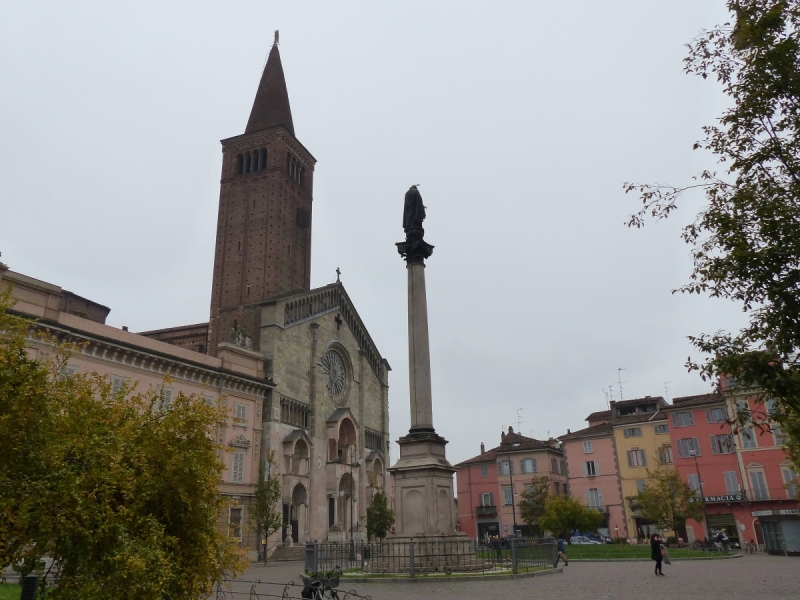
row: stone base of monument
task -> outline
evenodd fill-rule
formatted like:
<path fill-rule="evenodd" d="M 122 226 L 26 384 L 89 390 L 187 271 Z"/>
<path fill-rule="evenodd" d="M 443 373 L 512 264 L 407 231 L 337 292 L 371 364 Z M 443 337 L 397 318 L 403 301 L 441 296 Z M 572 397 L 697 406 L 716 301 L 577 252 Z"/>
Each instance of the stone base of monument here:
<path fill-rule="evenodd" d="M 454 506 L 453 475 L 456 469 L 447 461 L 445 454 L 446 440 L 430 428 L 417 428 L 398 440 L 400 458 L 389 470 L 394 477 L 396 523 L 394 534 L 386 538 L 380 548 L 381 556 L 373 557 L 368 566 L 373 572 L 409 573 L 412 563 L 416 573 L 484 570 L 486 566 L 476 553 L 474 542 L 464 533 L 456 531 Z"/>
<path fill-rule="evenodd" d="M 400 456 L 397 462 L 388 469 L 394 478 L 396 523 L 395 522 L 395 536 L 449 535 L 455 533 L 455 525 L 453 479 L 454 468 L 445 458 L 445 446 L 447 442 L 431 428 L 423 430 L 413 430 L 398 440 Z"/>

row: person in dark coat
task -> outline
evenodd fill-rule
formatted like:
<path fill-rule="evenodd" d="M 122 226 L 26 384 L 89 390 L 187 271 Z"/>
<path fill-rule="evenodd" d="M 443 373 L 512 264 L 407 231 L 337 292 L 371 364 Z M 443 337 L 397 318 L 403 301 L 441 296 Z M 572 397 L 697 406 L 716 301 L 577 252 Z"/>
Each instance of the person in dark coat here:
<path fill-rule="evenodd" d="M 664 575 L 662 571 L 662 563 L 663 557 L 661 551 L 661 546 L 662 546 L 660 538 L 658 534 L 652 534 L 651 539 L 651 556 L 652 560 L 656 561 L 655 571 L 655 575 Z"/>

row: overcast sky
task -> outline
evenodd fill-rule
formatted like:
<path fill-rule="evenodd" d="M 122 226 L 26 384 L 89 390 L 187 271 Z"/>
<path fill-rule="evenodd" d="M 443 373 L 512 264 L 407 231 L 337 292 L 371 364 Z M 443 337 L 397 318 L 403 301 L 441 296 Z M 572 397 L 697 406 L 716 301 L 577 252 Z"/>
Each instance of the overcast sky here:
<path fill-rule="evenodd" d="M 713 158 L 691 150 L 703 124 L 711 123 L 725 105 L 718 84 L 683 74 L 684 45 L 702 30 L 727 20 L 723 0 L 567 2 L 216 2 L 0 2 L 0 251 L 9 268 L 53 283 L 111 307 L 108 323 L 136 331 L 208 321 L 221 159 L 219 140 L 243 133 L 275 28 L 281 31 L 281 51 L 297 136 L 318 160 L 314 180 L 312 287 L 330 284 L 340 266 L 344 284 L 382 354 L 390 361 L 391 436 L 394 441 L 409 430 L 406 269 L 393 244 L 402 240 L 402 201 L 409 184 L 418 184 L 427 208 L 426 239 L 436 247 L 427 268 L 435 426 L 450 442 L 447 455 L 454 464 L 498 443 L 503 426 L 516 425 L 519 408 L 522 433 L 541 439 L 584 427 L 586 414 L 606 407 L 605 387 L 619 400 L 618 367 L 625 399 L 669 393 L 669 397 L 707 392 L 709 386 L 682 366 L 694 352 L 685 336 L 741 325 L 740 308 L 728 302 L 670 293 L 690 276 L 689 249 L 679 239 L 680 227 L 692 219 L 702 199 L 690 199 L 670 221 L 632 231 L 623 224 L 639 200 L 622 192 L 623 181 L 686 183 Z"/>

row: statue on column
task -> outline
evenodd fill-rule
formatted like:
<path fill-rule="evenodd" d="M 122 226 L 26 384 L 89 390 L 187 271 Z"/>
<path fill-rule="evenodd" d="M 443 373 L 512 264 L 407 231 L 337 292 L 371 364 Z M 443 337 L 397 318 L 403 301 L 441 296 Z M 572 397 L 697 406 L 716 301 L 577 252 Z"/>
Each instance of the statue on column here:
<path fill-rule="evenodd" d="M 406 235 L 406 241 L 396 244 L 399 252 L 407 262 L 422 262 L 430 256 L 434 247 L 423 240 L 424 232 L 422 224 L 426 216 L 425 207 L 418 189 L 417 185 L 412 185 L 406 193 L 404 201 L 403 228 Z"/>

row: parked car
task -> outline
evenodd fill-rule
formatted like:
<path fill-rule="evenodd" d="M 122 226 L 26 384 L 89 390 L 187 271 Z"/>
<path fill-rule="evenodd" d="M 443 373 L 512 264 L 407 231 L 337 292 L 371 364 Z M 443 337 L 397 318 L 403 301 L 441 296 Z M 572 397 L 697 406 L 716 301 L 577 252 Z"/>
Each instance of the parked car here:
<path fill-rule="evenodd" d="M 601 542 L 593 540 L 585 536 L 573 536 L 569 539 L 571 544 L 600 544 Z"/>

